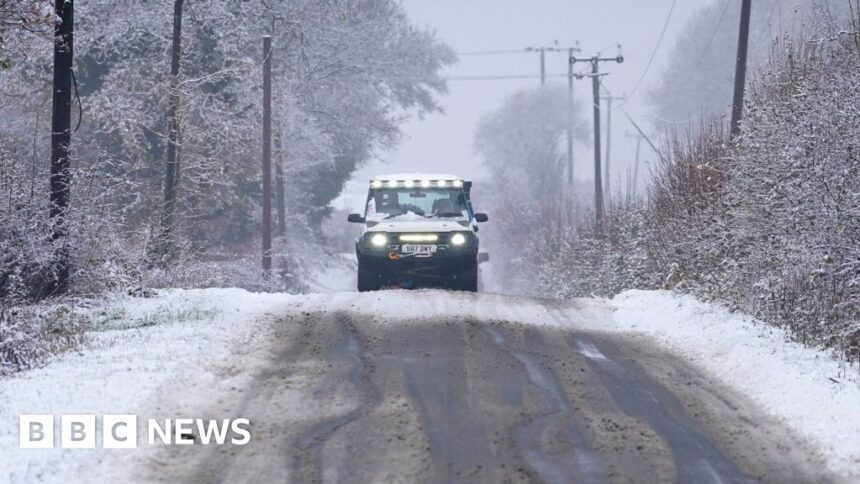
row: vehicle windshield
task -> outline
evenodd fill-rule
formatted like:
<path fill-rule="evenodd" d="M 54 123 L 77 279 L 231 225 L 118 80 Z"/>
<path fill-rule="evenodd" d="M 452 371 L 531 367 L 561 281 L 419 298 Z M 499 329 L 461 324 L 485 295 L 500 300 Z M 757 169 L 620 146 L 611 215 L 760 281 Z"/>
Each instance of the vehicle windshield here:
<path fill-rule="evenodd" d="M 413 188 L 400 187 L 396 188 L 381 188 L 372 190 L 367 204 L 367 218 L 374 219 L 392 219 L 401 216 L 405 217 L 410 215 L 429 218 L 434 217 L 467 218 L 464 194 L 462 188 Z"/>

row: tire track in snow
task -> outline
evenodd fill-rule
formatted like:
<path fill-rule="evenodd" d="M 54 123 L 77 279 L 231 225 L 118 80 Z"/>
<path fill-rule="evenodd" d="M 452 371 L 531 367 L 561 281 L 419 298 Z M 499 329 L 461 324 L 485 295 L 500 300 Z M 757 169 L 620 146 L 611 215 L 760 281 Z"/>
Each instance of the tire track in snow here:
<path fill-rule="evenodd" d="M 742 471 L 699 431 L 690 419 L 686 417 L 677 398 L 639 369 L 618 362 L 605 354 L 591 338 L 581 334 L 567 333 L 566 340 L 569 347 L 584 357 L 609 393 L 620 410 L 632 417 L 644 421 L 664 439 L 672 450 L 678 479 L 683 482 L 691 482 L 721 484 L 725 482 L 740 483 L 755 481 Z M 564 323 L 564 317 L 557 308 L 548 312 L 560 325 Z"/>
<path fill-rule="evenodd" d="M 382 400 L 382 393 L 373 380 L 375 367 L 367 350 L 367 346 L 355 325 L 346 314 L 341 313 L 336 316 L 338 330 L 341 337 L 337 345 L 330 349 L 330 355 L 353 360 L 353 365 L 349 373 L 349 381 L 354 386 L 359 402 L 357 407 L 347 413 L 316 423 L 301 433 L 294 441 L 293 446 L 296 452 L 292 460 L 293 477 L 296 482 L 309 482 L 314 483 L 323 481 L 323 469 L 322 452 L 325 445 L 332 436 L 344 427 L 370 413 Z"/>
<path fill-rule="evenodd" d="M 524 352 L 516 351 L 509 347 L 502 331 L 494 327 L 481 325 L 481 329 L 490 336 L 495 345 L 519 361 L 532 384 L 541 389 L 545 395 L 544 411 L 531 417 L 525 423 L 514 429 L 515 440 L 521 454 L 531 469 L 541 481 L 554 484 L 570 482 L 574 475 L 577 482 L 594 483 L 607 482 L 605 465 L 586 438 L 570 406 L 564 390 L 552 372 L 541 365 L 534 356 Z M 572 468 L 562 465 L 558 459 L 552 459 L 542 447 L 542 435 L 559 417 L 564 423 L 565 434 L 573 448 L 573 454 L 569 460 L 575 464 Z M 539 334 L 530 332 L 527 337 L 539 339 Z"/>

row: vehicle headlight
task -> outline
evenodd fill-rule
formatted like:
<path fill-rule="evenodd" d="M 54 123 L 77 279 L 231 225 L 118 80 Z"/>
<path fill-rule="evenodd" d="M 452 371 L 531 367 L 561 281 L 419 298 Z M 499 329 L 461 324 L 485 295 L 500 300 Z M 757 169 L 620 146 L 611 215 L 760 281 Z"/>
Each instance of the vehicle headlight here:
<path fill-rule="evenodd" d="M 376 247 L 382 247 L 386 245 L 388 241 L 387 236 L 383 234 L 374 234 L 370 239 L 371 244 Z"/>
<path fill-rule="evenodd" d="M 452 245 L 458 246 L 462 245 L 466 242 L 466 238 L 463 234 L 457 233 L 452 236 L 451 241 Z"/>

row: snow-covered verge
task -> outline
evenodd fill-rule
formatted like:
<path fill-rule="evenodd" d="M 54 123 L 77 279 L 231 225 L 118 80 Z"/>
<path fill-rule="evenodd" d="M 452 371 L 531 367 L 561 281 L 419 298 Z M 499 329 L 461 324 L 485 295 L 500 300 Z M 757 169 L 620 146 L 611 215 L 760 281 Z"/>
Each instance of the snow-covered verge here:
<path fill-rule="evenodd" d="M 155 298 L 115 297 L 96 307 L 80 309 L 80 313 L 99 323 L 87 335 L 87 343 L 78 350 L 58 356 L 44 368 L 23 372 L 0 380 L 0 482 L 95 482 L 117 471 L 117 464 L 137 456 L 137 452 L 118 449 L 19 449 L 18 420 L 20 414 L 92 414 L 96 415 L 135 414 L 143 418 L 154 417 L 151 412 L 161 395 L 182 390 L 170 386 L 178 375 L 207 376 L 205 368 L 228 354 L 232 345 L 253 338 L 258 328 L 259 317 L 268 312 L 279 312 L 301 298 L 282 294 L 257 294 L 238 289 L 164 290 Z"/>
<path fill-rule="evenodd" d="M 849 366 L 826 351 L 807 347 L 792 341 L 785 331 L 716 305 L 702 302 L 691 296 L 664 291 L 634 291 L 623 292 L 608 302 L 613 314 L 606 320 L 588 317 L 588 311 L 580 313 L 575 325 L 603 331 L 629 332 L 645 334 L 751 399 L 767 412 L 780 419 L 819 448 L 835 473 L 849 480 L 860 479 L 860 373 L 856 365 Z"/>

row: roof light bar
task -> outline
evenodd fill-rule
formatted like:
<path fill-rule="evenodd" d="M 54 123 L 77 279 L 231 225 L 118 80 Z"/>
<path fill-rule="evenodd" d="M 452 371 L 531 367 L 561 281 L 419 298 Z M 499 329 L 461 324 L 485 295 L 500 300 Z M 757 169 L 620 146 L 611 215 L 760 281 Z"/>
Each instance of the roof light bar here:
<path fill-rule="evenodd" d="M 418 186 L 424 188 L 428 188 L 432 186 L 443 188 L 449 187 L 460 188 L 464 187 L 465 183 L 462 179 L 447 180 L 443 179 L 435 180 L 426 179 L 414 180 L 385 180 L 375 179 L 370 182 L 371 187 L 375 189 L 379 189 L 384 187 L 393 188 L 400 186 L 407 188 L 412 188 Z"/>

